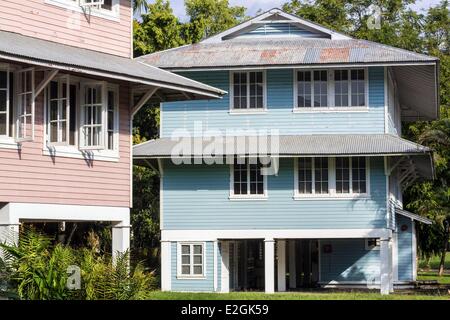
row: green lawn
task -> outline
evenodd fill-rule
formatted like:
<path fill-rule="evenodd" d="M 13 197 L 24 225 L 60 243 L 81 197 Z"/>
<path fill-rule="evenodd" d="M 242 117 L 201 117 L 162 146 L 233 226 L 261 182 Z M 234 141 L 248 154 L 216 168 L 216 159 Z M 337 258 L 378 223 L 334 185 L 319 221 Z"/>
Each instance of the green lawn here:
<path fill-rule="evenodd" d="M 418 280 L 428 280 L 426 281 L 434 280 L 441 284 L 450 284 L 450 274 L 445 274 L 441 277 L 440 278 L 437 274 L 437 272 L 419 272 L 418 275 Z"/>
<path fill-rule="evenodd" d="M 253 292 L 245 292 L 224 294 L 212 293 L 185 293 L 163 292 L 158 291 L 153 293 L 152 299 L 157 300 L 450 300 L 450 295 L 441 296 L 433 295 L 419 295 L 393 294 L 384 296 L 377 293 L 361 292 L 310 292 L 282 293 L 268 294 Z"/>
<path fill-rule="evenodd" d="M 433 269 L 438 269 L 439 267 L 440 260 L 440 256 L 433 256 L 430 261 L 430 268 Z M 450 271 L 450 252 L 447 252 L 445 262 L 445 269 L 449 271 Z M 425 260 L 420 260 L 419 263 L 419 268 L 421 268 L 422 269 L 427 268 Z"/>

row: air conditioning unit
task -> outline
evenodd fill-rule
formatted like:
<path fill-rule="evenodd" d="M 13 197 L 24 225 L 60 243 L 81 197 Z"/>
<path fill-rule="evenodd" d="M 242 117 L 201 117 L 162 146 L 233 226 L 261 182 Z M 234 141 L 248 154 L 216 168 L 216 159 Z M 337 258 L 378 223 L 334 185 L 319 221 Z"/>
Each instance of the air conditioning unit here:
<path fill-rule="evenodd" d="M 104 0 L 79 0 L 79 3 L 80 7 L 85 8 L 95 8 L 100 9 L 103 4 L 104 6 Z"/>

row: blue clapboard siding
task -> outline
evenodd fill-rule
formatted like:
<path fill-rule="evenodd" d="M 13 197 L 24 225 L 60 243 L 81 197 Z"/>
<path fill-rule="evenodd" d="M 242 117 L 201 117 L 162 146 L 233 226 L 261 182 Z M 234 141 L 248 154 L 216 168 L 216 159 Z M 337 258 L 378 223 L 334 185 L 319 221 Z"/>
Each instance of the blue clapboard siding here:
<path fill-rule="evenodd" d="M 267 112 L 263 114 L 239 115 L 229 113 L 229 94 L 219 100 L 209 100 L 166 103 L 162 104 L 161 137 L 170 137 L 175 130 L 180 129 L 188 130 L 194 136 L 194 122 L 201 123 L 204 130 L 219 130 L 224 134 L 227 129 L 233 130 L 248 129 L 262 130 L 266 133 L 272 129 L 278 130 L 281 135 L 298 134 L 323 134 L 380 133 L 384 133 L 384 69 L 380 67 L 371 67 L 369 71 L 369 110 L 365 112 L 319 112 L 297 113 L 292 112 L 293 108 L 293 70 L 289 69 L 267 70 Z M 184 72 L 182 75 L 207 84 L 229 91 L 229 71 L 210 71 L 208 72 Z"/>
<path fill-rule="evenodd" d="M 397 241 L 398 263 L 398 277 L 400 281 L 413 281 L 413 268 L 412 239 L 412 225 L 411 220 L 405 217 L 397 215 L 397 228 L 398 236 L 397 234 L 398 243 Z M 405 224 L 408 228 L 406 231 L 402 231 L 400 227 Z"/>
<path fill-rule="evenodd" d="M 382 158 L 372 158 L 370 162 L 370 185 L 371 195 L 370 199 L 340 199 L 336 200 L 316 199 L 294 200 L 294 164 L 293 159 L 282 159 L 278 176 L 268 176 L 268 199 L 256 201 L 235 201 L 229 200 L 230 177 L 230 169 L 228 165 L 175 165 L 168 160 L 164 163 L 163 196 L 163 229 L 270 229 L 371 228 L 386 228 L 386 185 Z"/>
<path fill-rule="evenodd" d="M 330 36 L 317 32 L 313 32 L 289 23 L 267 23 L 256 28 L 250 31 L 247 31 L 236 36 L 233 38 L 244 38 L 264 36 L 295 36 L 305 38 L 325 38 Z"/>
<path fill-rule="evenodd" d="M 214 283 L 213 276 L 214 268 L 213 263 L 214 259 L 213 248 L 213 242 L 206 242 L 205 256 L 206 266 L 206 275 L 205 279 L 177 279 L 177 243 L 172 241 L 171 246 L 171 262 L 172 268 L 171 272 L 172 274 L 172 286 L 171 291 L 214 291 Z"/>
<path fill-rule="evenodd" d="M 327 282 L 334 281 L 341 282 L 353 282 L 380 283 L 380 250 L 365 250 L 365 239 L 333 239 L 331 240 L 320 240 L 320 282 Z M 323 253 L 323 247 L 325 244 L 331 245 L 332 253 Z"/>

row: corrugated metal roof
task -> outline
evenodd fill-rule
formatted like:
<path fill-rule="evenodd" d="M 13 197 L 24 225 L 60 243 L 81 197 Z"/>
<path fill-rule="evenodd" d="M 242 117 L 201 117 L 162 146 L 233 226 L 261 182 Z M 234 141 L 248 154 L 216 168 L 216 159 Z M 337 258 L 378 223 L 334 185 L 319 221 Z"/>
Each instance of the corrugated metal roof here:
<path fill-rule="evenodd" d="M 430 225 L 434 222 L 433 221 L 427 218 L 421 216 L 402 209 L 400 208 L 395 208 L 395 212 L 398 214 L 417 221 Z"/>
<path fill-rule="evenodd" d="M 390 134 L 366 135 L 337 135 L 293 135 L 279 136 L 277 140 L 272 140 L 270 136 L 258 140 L 258 144 L 262 142 L 266 146 L 270 154 L 271 147 L 276 152 L 276 143 L 278 143 L 278 155 L 282 156 L 284 155 L 291 156 L 300 155 L 304 156 L 359 155 L 397 155 L 418 154 L 429 155 L 430 149 L 412 142 Z M 133 157 L 136 159 L 146 159 L 170 157 L 177 146 L 181 146 L 179 140 L 168 138 L 162 138 L 134 146 L 133 151 Z M 246 137 L 229 137 L 215 140 L 217 142 L 215 151 L 215 155 L 258 155 L 254 148 L 256 136 L 248 136 Z M 195 144 L 203 146 L 200 148 L 195 148 L 191 147 L 183 150 L 183 156 L 202 156 L 206 146 L 211 145 L 213 140 L 197 137 L 189 141 L 191 146 Z"/>
<path fill-rule="evenodd" d="M 85 49 L 74 47 L 53 42 L 25 36 L 10 32 L 0 31 L 0 58 L 10 59 L 17 58 L 23 58 L 29 61 L 51 63 L 57 69 L 59 65 L 78 69 L 91 74 L 95 71 L 106 73 L 112 78 L 121 78 L 126 77 L 127 80 L 142 83 L 151 82 L 161 86 L 174 87 L 182 89 L 187 89 L 197 93 L 218 97 L 226 93 L 219 89 L 182 77 L 135 60 Z"/>
<path fill-rule="evenodd" d="M 159 52 L 136 58 L 139 60 L 166 69 L 176 69 L 195 68 L 260 66 L 281 65 L 291 65 L 359 63 L 418 62 L 432 62 L 437 60 L 436 58 L 364 40 L 352 39 L 340 40 L 322 39 L 288 38 L 241 39 L 237 38 L 216 43 L 199 43 Z M 270 50 L 270 55 L 264 54 Z"/>

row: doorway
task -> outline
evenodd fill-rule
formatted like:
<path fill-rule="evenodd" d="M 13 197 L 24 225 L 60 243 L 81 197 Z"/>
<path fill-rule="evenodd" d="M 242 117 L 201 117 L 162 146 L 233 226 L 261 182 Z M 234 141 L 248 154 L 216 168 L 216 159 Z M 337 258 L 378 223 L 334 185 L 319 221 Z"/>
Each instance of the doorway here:
<path fill-rule="evenodd" d="M 263 240 L 239 240 L 237 241 L 231 241 L 229 245 L 230 287 L 231 291 L 264 291 L 264 244 Z"/>

